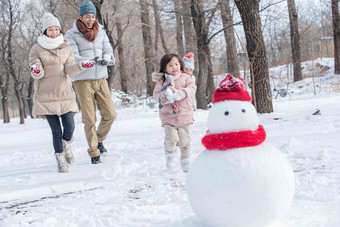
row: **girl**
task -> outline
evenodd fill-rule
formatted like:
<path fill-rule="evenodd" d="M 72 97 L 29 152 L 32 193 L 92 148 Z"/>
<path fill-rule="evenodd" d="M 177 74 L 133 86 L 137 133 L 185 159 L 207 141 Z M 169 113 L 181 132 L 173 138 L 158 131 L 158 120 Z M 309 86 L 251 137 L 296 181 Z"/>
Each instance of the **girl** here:
<path fill-rule="evenodd" d="M 78 73 L 87 68 L 93 67 L 93 61 L 84 61 L 78 64 L 74 63 L 74 57 L 73 52 L 68 42 L 64 40 L 59 20 L 50 13 L 45 13 L 43 17 L 43 22 L 42 35 L 37 39 L 38 43 L 33 46 L 30 52 L 29 61 L 31 72 L 31 76 L 35 79 L 34 83 L 33 108 L 33 116 L 45 116 L 50 126 L 53 137 L 53 145 L 58 168 L 58 172 L 68 172 L 68 167 L 67 163 L 74 163 L 74 158 L 71 149 L 71 144 L 73 140 L 73 134 L 75 126 L 74 121 L 74 113 L 78 111 L 78 107 L 76 102 L 76 98 L 69 75 L 73 75 Z M 61 118 L 63 129 L 62 129 L 59 118 Z"/>
<path fill-rule="evenodd" d="M 194 75 L 193 76 L 194 66 L 195 68 L 194 61 L 194 54 L 192 52 L 188 52 L 182 59 L 182 60 L 184 64 L 184 73 L 185 73 L 190 76 L 193 81 L 194 84 L 196 80 L 196 79 Z M 197 108 L 197 104 L 195 94 L 192 98 L 192 104 L 195 111 Z"/>
<path fill-rule="evenodd" d="M 194 114 L 191 97 L 196 93 L 196 86 L 188 75 L 181 72 L 184 70 L 184 64 L 176 54 L 167 54 L 161 59 L 160 66 L 160 73 L 153 73 L 152 77 L 157 83 L 154 89 L 153 97 L 159 104 L 159 115 L 163 126 L 165 130 L 165 145 L 166 167 L 169 169 L 174 167 L 174 160 L 177 144 L 180 148 L 181 152 L 180 164 L 184 172 L 188 172 L 190 165 L 190 153 L 191 155 L 190 146 L 191 142 L 190 135 L 190 126 L 194 121 L 193 116 Z"/>

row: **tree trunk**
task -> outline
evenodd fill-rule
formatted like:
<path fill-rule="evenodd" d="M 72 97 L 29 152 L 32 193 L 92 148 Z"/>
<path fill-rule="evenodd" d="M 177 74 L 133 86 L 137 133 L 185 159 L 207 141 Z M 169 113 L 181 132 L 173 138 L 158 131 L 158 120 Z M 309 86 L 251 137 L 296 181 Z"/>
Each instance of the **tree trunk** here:
<path fill-rule="evenodd" d="M 339 8 L 338 10 L 339 4 L 339 0 L 333 0 L 331 1 L 332 7 L 332 20 L 333 26 L 334 44 L 334 74 L 340 74 L 340 53 L 339 55 L 340 47 L 340 25 Z"/>
<path fill-rule="evenodd" d="M 13 8 L 11 4 L 11 2 L 9 2 L 9 24 L 8 31 L 7 44 L 6 53 L 7 51 L 6 65 L 8 66 L 9 74 L 12 78 L 14 82 L 14 88 L 16 97 L 18 102 L 20 114 L 20 124 L 25 124 L 24 107 L 22 100 L 22 96 L 20 90 L 20 83 L 21 85 L 20 78 L 20 72 L 18 76 L 17 73 L 14 67 L 15 65 L 14 60 L 12 54 L 13 51 L 12 46 L 12 40 L 14 32 L 15 20 L 14 16 L 15 12 L 13 12 Z"/>
<path fill-rule="evenodd" d="M 26 83 L 22 83 L 22 86 L 20 88 L 21 100 L 22 100 L 24 116 L 25 120 L 27 117 L 27 108 L 25 98 L 23 95 L 24 84 Z"/>
<path fill-rule="evenodd" d="M 182 11 L 183 15 L 182 14 L 183 21 L 183 25 L 185 41 L 185 53 L 192 52 L 193 52 L 196 57 L 197 55 L 197 40 L 195 35 L 195 31 L 192 24 L 191 11 L 191 0 L 181 0 L 182 7 Z M 193 74 L 194 74 L 196 78 L 196 83 L 198 79 L 197 79 L 199 64 L 197 60 L 195 62 L 195 68 Z"/>
<path fill-rule="evenodd" d="M 213 81 L 211 59 L 209 46 L 208 35 L 208 27 L 205 18 L 204 13 L 203 4 L 202 0 L 191 0 L 191 10 L 192 18 L 196 34 L 197 41 L 199 68 L 196 96 L 197 100 L 197 107 L 200 109 L 207 109 L 207 105 L 210 100 L 212 100 L 212 93 L 214 92 L 215 88 Z"/>
<path fill-rule="evenodd" d="M 0 75 L 0 80 L 1 96 L 1 100 L 3 115 L 3 123 L 10 123 L 10 119 L 8 107 L 8 98 L 9 84 L 9 80 L 10 76 L 8 71 L 6 71 L 6 74 L 4 74 Z M 3 68 L 7 68 L 6 54 L 5 37 L 4 35 L 2 38 L 1 36 L 1 59 L 0 63 L 1 63 Z"/>
<path fill-rule="evenodd" d="M 141 12 L 142 33 L 143 38 L 144 50 L 144 59 L 146 71 L 147 85 L 147 95 L 148 95 L 152 96 L 153 92 L 154 85 L 151 78 L 152 72 L 154 71 L 153 58 L 154 54 L 153 53 L 152 43 L 151 34 L 152 36 L 151 30 L 151 26 L 149 14 L 149 8 L 148 0 L 140 0 Z"/>
<path fill-rule="evenodd" d="M 9 75 L 1 75 L 0 81 L 1 89 L 1 93 L 2 97 L 1 100 L 3 115 L 3 123 L 10 123 L 9 111 L 8 106 L 8 99 L 9 81 Z M 5 82 L 4 83 L 3 78 L 5 78 Z"/>
<path fill-rule="evenodd" d="M 24 124 L 25 122 L 24 105 L 22 99 L 22 94 L 20 88 L 20 82 L 17 81 L 14 85 L 15 93 L 18 103 L 20 116 L 20 124 Z"/>
<path fill-rule="evenodd" d="M 156 37 L 160 37 L 163 48 L 165 53 L 168 54 L 169 54 L 169 50 L 168 50 L 164 36 L 163 28 L 162 27 L 159 13 L 159 9 L 158 5 L 157 0 L 153 0 L 153 5 L 155 21 L 156 31 Z M 158 41 L 155 41 L 155 51 L 157 52 Z"/>
<path fill-rule="evenodd" d="M 176 19 L 176 38 L 178 54 L 181 58 L 182 57 L 186 54 L 184 52 L 183 35 L 183 31 L 182 14 L 182 8 L 180 2 L 180 0 L 173 0 L 174 2 L 175 11 Z"/>
<path fill-rule="evenodd" d="M 118 52 L 119 62 L 119 70 L 120 74 L 121 88 L 123 92 L 128 93 L 127 82 L 127 72 L 125 62 L 124 53 L 124 49 L 122 41 L 122 37 L 123 33 L 121 25 L 120 18 L 117 17 L 116 19 L 117 35 L 118 36 L 117 43 Z"/>
<path fill-rule="evenodd" d="M 230 4 L 230 0 L 221 0 L 221 15 L 222 19 L 223 27 L 227 27 L 224 30 L 224 35 L 226 44 L 227 64 L 227 71 L 235 77 L 239 78 L 240 74 L 238 62 L 238 58 L 236 45 L 236 41 L 234 33 L 233 25 L 233 21 L 231 13 Z"/>
<path fill-rule="evenodd" d="M 105 0 L 94 0 L 93 3 L 96 9 L 96 17 L 99 23 L 102 24 L 107 35 L 110 43 L 113 48 L 114 48 L 114 41 L 111 34 L 112 34 L 112 30 L 110 28 L 108 23 L 108 19 L 106 17 L 106 21 L 103 17 L 101 13 L 101 6 L 103 5 L 104 1 Z M 107 67 L 108 71 L 108 76 L 107 80 L 110 91 L 111 90 L 113 85 L 114 75 L 114 66 L 109 66 Z M 114 53 L 114 50 L 113 51 Z"/>
<path fill-rule="evenodd" d="M 298 28 L 298 16 L 297 14 L 294 0 L 287 0 L 289 16 L 290 24 L 291 47 L 292 53 L 293 64 L 294 74 L 294 82 L 299 81 L 303 79 L 302 75 L 301 64 L 300 43 L 299 33 Z"/>
<path fill-rule="evenodd" d="M 28 107 L 30 116 L 32 117 L 30 118 L 34 118 L 33 114 L 32 110 L 33 112 L 33 102 L 34 86 L 34 79 L 31 77 L 30 77 L 28 89 L 27 100 Z"/>
<path fill-rule="evenodd" d="M 197 52 L 197 48 L 196 43 L 197 41 L 195 35 L 195 31 L 192 24 L 191 14 L 190 5 L 190 0 L 182 0 L 181 2 L 182 6 L 182 10 L 183 16 L 182 14 L 183 21 L 183 25 L 185 41 L 185 53 L 192 51 L 196 56 Z"/>
<path fill-rule="evenodd" d="M 248 0 L 235 0 L 235 3 L 240 13 L 243 24 L 247 45 L 247 51 L 250 62 L 250 69 L 252 77 L 252 90 L 253 102 L 256 109 L 258 113 L 269 113 L 273 112 L 272 100 L 270 88 L 269 76 L 269 72 L 265 46 L 262 32 L 261 27 L 261 22 L 259 14 L 259 5 L 258 1 Z"/>
<path fill-rule="evenodd" d="M 213 71 L 211 57 L 209 45 L 208 44 L 207 49 L 205 55 L 207 56 L 208 66 L 208 71 L 207 86 L 206 95 L 207 99 L 207 103 L 211 103 L 213 100 L 213 95 L 216 89 L 213 75 Z"/>

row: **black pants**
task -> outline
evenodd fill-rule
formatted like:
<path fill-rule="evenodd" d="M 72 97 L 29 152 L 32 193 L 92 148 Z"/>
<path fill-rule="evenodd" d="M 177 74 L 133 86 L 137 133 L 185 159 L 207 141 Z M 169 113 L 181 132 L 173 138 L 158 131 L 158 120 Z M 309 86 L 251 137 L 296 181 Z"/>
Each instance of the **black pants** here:
<path fill-rule="evenodd" d="M 63 152 L 63 147 L 62 140 L 70 141 L 72 138 L 75 127 L 74 118 L 74 112 L 69 112 L 60 116 L 63 128 L 63 131 L 60 122 L 59 116 L 55 115 L 46 115 L 46 118 L 49 124 L 52 131 L 53 139 L 53 144 L 55 153 L 59 153 Z"/>

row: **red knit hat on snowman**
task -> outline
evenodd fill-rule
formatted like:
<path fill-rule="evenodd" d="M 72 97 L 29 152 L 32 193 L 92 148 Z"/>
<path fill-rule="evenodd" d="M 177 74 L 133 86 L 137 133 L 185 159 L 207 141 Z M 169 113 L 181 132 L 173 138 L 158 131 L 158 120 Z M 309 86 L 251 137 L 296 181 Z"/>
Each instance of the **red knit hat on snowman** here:
<path fill-rule="evenodd" d="M 259 125 L 258 130 L 248 130 L 233 132 L 210 134 L 208 130 L 206 134 L 202 139 L 202 144 L 209 150 L 225 150 L 244 147 L 256 146 L 264 142 L 266 135 L 265 131 L 262 125 Z M 249 94 L 245 89 L 245 81 L 241 78 L 234 78 L 231 74 L 227 74 L 224 80 L 222 80 L 219 86 L 215 91 L 213 97 L 213 103 L 224 101 L 231 101 L 233 100 L 250 102 L 252 99 Z"/>
<path fill-rule="evenodd" d="M 229 73 L 228 73 L 225 78 L 225 79 L 220 82 L 219 88 L 216 89 L 213 95 L 213 100 L 212 102 L 214 103 L 222 101 L 230 100 L 249 101 L 249 103 L 252 99 L 249 94 L 245 89 L 245 81 L 241 78 L 235 78 Z"/>

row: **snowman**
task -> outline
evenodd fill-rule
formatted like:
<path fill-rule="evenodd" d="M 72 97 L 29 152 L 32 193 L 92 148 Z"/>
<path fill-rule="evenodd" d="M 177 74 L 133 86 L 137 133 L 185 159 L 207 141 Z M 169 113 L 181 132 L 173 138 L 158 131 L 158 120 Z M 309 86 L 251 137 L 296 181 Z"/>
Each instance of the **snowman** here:
<path fill-rule="evenodd" d="M 250 102 L 251 98 L 245 88 L 244 80 L 235 78 L 231 74 L 227 74 L 216 90 L 213 97 L 213 106 L 209 113 L 207 122 L 208 130 L 202 141 L 206 149 L 193 162 L 186 179 L 186 189 L 191 206 L 199 218 L 208 226 L 220 226 L 241 227 L 245 226 L 258 227 L 271 226 L 282 218 L 288 211 L 292 201 L 295 189 L 294 177 L 292 169 L 286 157 L 276 148 L 265 142 L 266 134 L 263 126 L 259 124 L 257 113 L 254 107 Z"/>

